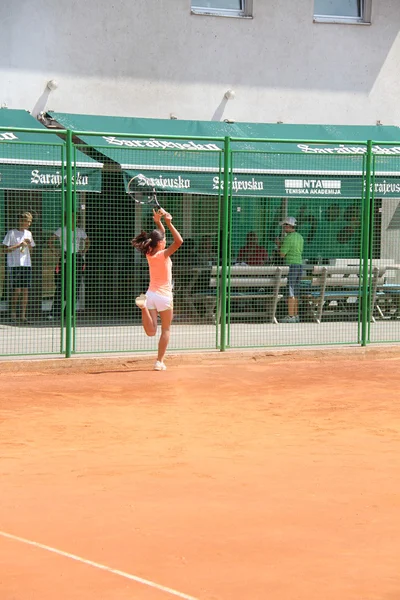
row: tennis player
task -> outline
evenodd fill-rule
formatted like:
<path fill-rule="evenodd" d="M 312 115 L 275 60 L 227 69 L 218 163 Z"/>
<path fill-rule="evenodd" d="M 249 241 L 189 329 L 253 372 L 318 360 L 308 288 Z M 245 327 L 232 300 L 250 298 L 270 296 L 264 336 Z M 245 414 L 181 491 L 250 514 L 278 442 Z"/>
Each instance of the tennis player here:
<path fill-rule="evenodd" d="M 143 231 L 131 241 L 132 246 L 146 256 L 148 262 L 150 275 L 150 283 L 146 294 L 142 294 L 136 298 L 136 305 L 141 309 L 143 326 L 147 336 L 155 336 L 157 331 L 157 317 L 160 316 L 161 324 L 161 334 L 158 346 L 158 355 L 154 367 L 155 371 L 164 371 L 168 367 L 163 363 L 170 336 L 170 328 L 173 317 L 172 270 L 171 256 L 183 243 L 182 237 L 172 223 L 172 216 L 163 209 L 157 211 L 153 209 L 153 219 L 158 227 L 149 234 Z M 166 249 L 165 230 L 162 218 L 173 237 L 173 243 Z"/>

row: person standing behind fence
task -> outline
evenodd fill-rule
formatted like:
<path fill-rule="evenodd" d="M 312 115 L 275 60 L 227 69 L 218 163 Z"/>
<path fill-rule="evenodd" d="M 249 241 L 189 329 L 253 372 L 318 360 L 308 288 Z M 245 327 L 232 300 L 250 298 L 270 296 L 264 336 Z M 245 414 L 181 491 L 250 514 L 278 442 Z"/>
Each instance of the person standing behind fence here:
<path fill-rule="evenodd" d="M 32 234 L 28 229 L 32 222 L 32 214 L 29 212 L 24 212 L 19 215 L 18 228 L 9 230 L 6 235 L 3 241 L 4 250 L 7 254 L 7 263 L 11 293 L 11 319 L 13 323 L 18 323 L 17 308 L 21 296 L 20 309 L 20 324 L 28 324 L 26 313 L 29 290 L 32 284 L 31 253 L 32 249 L 35 245 Z"/>
<path fill-rule="evenodd" d="M 67 283 L 66 278 L 66 262 L 67 240 L 67 228 L 64 226 L 63 230 L 59 227 L 50 238 L 48 244 L 54 254 L 59 257 L 63 256 L 63 270 L 59 260 L 55 270 L 55 287 L 56 287 L 53 304 L 49 319 L 60 318 L 61 314 L 62 300 L 62 279 L 61 281 L 62 269 L 64 272 L 64 299 L 65 301 L 66 287 Z M 75 293 L 73 297 L 73 308 L 72 313 L 74 314 L 79 293 L 79 290 L 83 274 L 84 264 L 84 258 L 90 247 L 90 241 L 85 231 L 79 227 L 75 227 L 75 215 L 72 213 L 72 252 L 74 255 L 76 279 L 75 282 Z M 61 245 L 63 237 L 63 251 L 61 251 Z"/>
<path fill-rule="evenodd" d="M 183 239 L 172 223 L 172 216 L 161 208 L 158 212 L 153 209 L 153 219 L 158 227 L 149 234 L 143 231 L 131 241 L 131 245 L 145 256 L 148 262 L 150 275 L 150 283 L 146 294 L 142 294 L 136 298 L 136 304 L 141 310 L 143 327 L 148 336 L 155 336 L 157 331 L 157 317 L 160 316 L 162 332 L 159 340 L 157 360 L 153 370 L 162 371 L 166 370 L 164 359 L 170 336 L 170 327 L 173 317 L 172 266 L 171 255 L 183 244 Z M 162 223 L 163 218 L 173 237 L 173 243 L 166 249 L 165 229 Z"/>
<path fill-rule="evenodd" d="M 293 217 L 287 217 L 281 224 L 286 235 L 282 243 L 278 238 L 277 243 L 279 248 L 281 257 L 284 257 L 287 265 L 289 265 L 288 282 L 288 316 L 280 321 L 283 323 L 299 323 L 298 308 L 298 300 L 300 292 L 300 288 L 302 273 L 302 255 L 304 244 L 303 238 L 296 230 L 296 219 Z"/>

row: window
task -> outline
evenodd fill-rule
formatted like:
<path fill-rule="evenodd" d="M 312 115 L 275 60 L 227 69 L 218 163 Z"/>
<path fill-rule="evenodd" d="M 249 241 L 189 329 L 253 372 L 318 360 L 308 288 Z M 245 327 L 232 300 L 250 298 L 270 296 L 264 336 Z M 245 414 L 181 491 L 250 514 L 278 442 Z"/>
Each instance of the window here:
<path fill-rule="evenodd" d="M 371 4 L 372 0 L 314 0 L 314 21 L 318 22 L 333 23 L 368 24 L 371 22 Z"/>
<path fill-rule="evenodd" d="M 252 0 L 191 0 L 191 11 L 194 14 L 209 15 L 232 17 L 252 17 Z"/>

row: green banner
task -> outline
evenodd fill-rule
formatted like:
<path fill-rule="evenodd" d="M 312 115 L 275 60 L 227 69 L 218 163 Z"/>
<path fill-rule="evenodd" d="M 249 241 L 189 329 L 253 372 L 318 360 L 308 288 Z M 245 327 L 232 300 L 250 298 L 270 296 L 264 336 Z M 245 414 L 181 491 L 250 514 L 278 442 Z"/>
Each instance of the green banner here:
<path fill-rule="evenodd" d="M 62 171 L 61 167 L 42 165 L 0 164 L 0 189 L 17 189 L 21 190 L 50 189 L 61 190 L 66 188 L 66 171 Z M 100 192 L 101 188 L 101 170 L 92 168 L 82 167 L 77 167 L 73 174 L 73 180 L 76 191 L 81 191 Z"/>
<path fill-rule="evenodd" d="M 338 177 L 309 177 L 273 175 L 232 174 L 232 196 L 249 196 L 286 198 L 311 198 L 315 197 L 359 199 L 363 196 L 364 182 L 363 178 L 354 176 Z M 146 193 L 154 188 L 160 192 L 167 192 L 197 194 L 216 195 L 223 192 L 223 173 L 182 172 L 170 171 L 166 172 L 152 171 L 137 172 L 129 170 L 124 172 L 125 184 L 130 183 L 130 190 Z M 400 178 L 376 178 L 370 189 L 377 197 L 400 197 Z"/>

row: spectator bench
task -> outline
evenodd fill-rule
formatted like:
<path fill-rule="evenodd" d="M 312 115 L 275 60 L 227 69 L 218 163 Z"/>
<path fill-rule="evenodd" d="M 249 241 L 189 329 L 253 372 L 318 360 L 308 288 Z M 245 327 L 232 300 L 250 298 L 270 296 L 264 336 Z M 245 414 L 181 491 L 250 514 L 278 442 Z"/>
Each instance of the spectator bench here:
<path fill-rule="evenodd" d="M 357 317 L 362 291 L 362 279 L 360 279 L 360 266 L 335 266 L 314 266 L 311 278 L 306 289 L 303 288 L 302 297 L 307 300 L 308 306 L 313 320 L 317 323 L 321 323 L 323 317 L 331 317 L 335 320 L 340 320 L 349 317 Z M 377 297 L 383 294 L 380 287 L 384 285 L 385 267 L 374 266 L 369 268 L 371 305 L 375 308 L 372 312 L 371 319 L 375 321 L 373 314 L 377 306 Z"/>
<path fill-rule="evenodd" d="M 400 319 L 400 283 L 384 283 L 383 285 L 378 287 L 377 294 L 376 310 L 379 316 L 383 319 Z"/>
<path fill-rule="evenodd" d="M 278 302 L 283 296 L 283 291 L 287 285 L 287 276 L 289 268 L 285 266 L 252 266 L 234 265 L 228 269 L 230 285 L 227 295 L 230 300 L 230 313 L 231 317 L 243 318 L 247 320 L 253 319 L 266 322 L 277 323 L 276 311 Z M 221 300 L 220 285 L 221 267 L 213 266 L 205 269 L 194 269 L 194 276 L 189 286 L 187 298 L 195 314 L 204 317 L 207 322 L 220 322 L 221 312 Z"/>
<path fill-rule="evenodd" d="M 340 320 L 357 317 L 361 291 L 361 284 L 359 266 L 314 266 L 304 271 L 299 301 L 301 310 L 301 320 L 312 321 L 319 324 L 324 317 Z M 278 303 L 284 296 L 289 266 L 264 266 L 256 267 L 236 265 L 229 268 L 230 288 L 227 293 L 230 304 L 230 317 L 263 322 L 278 323 L 277 312 Z M 221 296 L 218 277 L 221 273 L 221 267 L 214 266 L 204 269 L 195 269 L 187 291 L 187 299 L 193 314 L 203 318 L 207 322 L 220 322 L 221 312 Z M 379 312 L 379 299 L 383 294 L 385 267 L 373 266 L 369 272 L 373 310 Z M 372 321 L 376 320 L 372 314 Z"/>
<path fill-rule="evenodd" d="M 384 319 L 396 319 L 400 318 L 400 284 L 399 279 L 400 265 L 395 263 L 395 260 L 391 258 L 385 258 L 375 259 L 372 259 L 372 267 L 378 267 L 382 272 L 379 274 L 384 277 L 384 281 L 380 278 L 377 286 L 374 304 L 374 312 L 377 318 Z M 356 258 L 331 259 L 331 264 L 337 266 L 360 266 L 360 260 Z"/>

